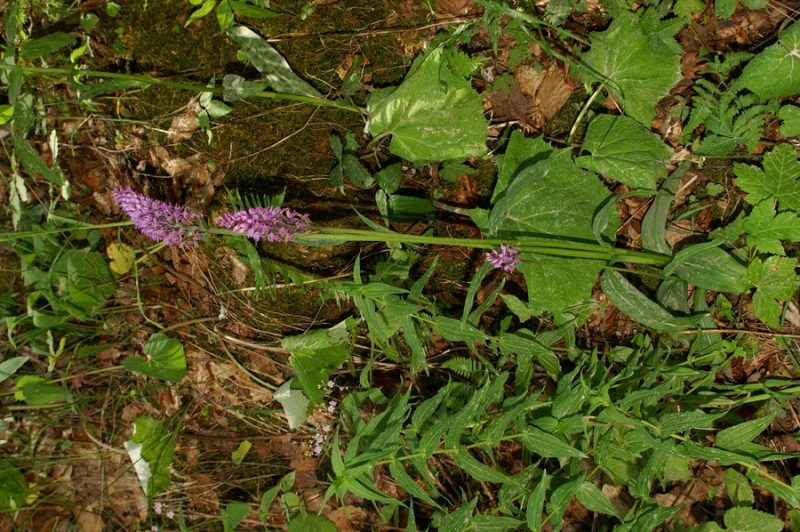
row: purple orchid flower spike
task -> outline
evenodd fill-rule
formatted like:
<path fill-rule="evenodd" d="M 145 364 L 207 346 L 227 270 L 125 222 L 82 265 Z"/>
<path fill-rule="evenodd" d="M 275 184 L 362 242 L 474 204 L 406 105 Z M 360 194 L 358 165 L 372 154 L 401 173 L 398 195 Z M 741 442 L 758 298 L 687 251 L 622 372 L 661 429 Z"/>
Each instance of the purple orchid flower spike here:
<path fill-rule="evenodd" d="M 493 268 L 500 269 L 509 273 L 513 273 L 517 267 L 521 262 L 518 249 L 501 243 L 499 250 L 491 250 L 485 254 L 485 260 L 492 265 Z"/>
<path fill-rule="evenodd" d="M 215 222 L 217 226 L 231 230 L 237 233 L 241 233 L 256 240 L 266 240 L 272 242 L 290 242 L 294 236 L 307 230 L 311 224 L 308 215 L 299 213 L 291 209 L 283 207 L 253 207 L 245 210 L 227 213 L 216 218 Z"/>
<path fill-rule="evenodd" d="M 200 218 L 200 214 L 186 207 L 154 199 L 134 191 L 129 187 L 115 189 L 112 193 L 114 199 L 140 232 L 152 240 L 161 241 L 170 246 L 186 245 L 201 238 L 205 234 L 197 229 L 196 224 Z"/>

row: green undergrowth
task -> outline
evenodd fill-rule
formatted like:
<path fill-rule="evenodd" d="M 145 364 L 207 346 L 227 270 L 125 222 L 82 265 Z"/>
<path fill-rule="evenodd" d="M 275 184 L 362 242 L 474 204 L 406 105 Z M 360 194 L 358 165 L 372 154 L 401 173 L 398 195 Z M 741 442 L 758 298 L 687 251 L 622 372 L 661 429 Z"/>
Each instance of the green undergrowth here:
<path fill-rule="evenodd" d="M 0 241 L 8 281 L 1 283 L 0 403 L 8 413 L 0 422 L 0 511 L 9 528 L 31 529 L 48 511 L 70 526 L 129 529 L 321 529 L 352 526 L 414 530 L 800 530 L 800 480 L 796 410 L 800 384 L 797 302 L 800 225 L 800 75 L 800 22 L 772 23 L 742 36 L 746 44 L 700 38 L 713 27 L 780 8 L 761 2 L 604 2 L 602 11 L 585 3 L 553 1 L 541 6 L 497 0 L 474 0 L 461 11 L 443 3 L 297 2 L 206 0 L 119 3 L 79 12 L 60 3 L 13 1 L 4 17 L 0 72 L 3 194 L 8 198 Z M 119 185 L 203 210 L 202 243 L 171 248 L 149 240 L 118 219 L 111 191 Z M 263 242 L 214 226 L 218 214 L 258 207 L 288 207 L 309 213 L 314 227 L 283 242 Z M 492 86 L 516 93 L 516 116 L 495 119 Z M 102 177 L 81 174 L 80 153 L 98 153 Z M 194 124 L 182 139 L 169 131 L 177 117 Z M 572 91 L 554 104 L 536 86 Z M 28 23 L 54 21 L 53 31 L 30 34 Z M 686 74 L 686 53 L 704 67 Z M 535 113 L 552 117 L 536 129 L 529 120 Z M 500 269 L 498 253 L 512 262 Z"/>

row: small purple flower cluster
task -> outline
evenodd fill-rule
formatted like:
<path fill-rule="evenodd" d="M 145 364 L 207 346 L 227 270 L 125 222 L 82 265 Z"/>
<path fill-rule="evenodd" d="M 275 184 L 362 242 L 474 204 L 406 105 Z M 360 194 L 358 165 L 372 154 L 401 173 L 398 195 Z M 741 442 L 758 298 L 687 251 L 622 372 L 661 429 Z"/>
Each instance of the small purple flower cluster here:
<path fill-rule="evenodd" d="M 485 254 L 485 260 L 491 264 L 494 269 L 501 269 L 509 273 L 513 273 L 522 260 L 519 257 L 519 251 L 517 248 L 511 247 L 505 244 L 500 244 L 500 250 L 491 250 Z"/>
<path fill-rule="evenodd" d="M 113 198 L 130 219 L 138 230 L 150 239 L 163 242 L 170 246 L 183 245 L 202 238 L 203 234 L 194 226 L 200 218 L 200 214 L 186 207 L 150 198 L 142 194 L 135 192 L 129 187 L 115 189 L 112 194 Z"/>
<path fill-rule="evenodd" d="M 306 231 L 311 224 L 308 215 L 299 213 L 291 209 L 283 207 L 253 207 L 246 210 L 227 213 L 216 218 L 215 223 L 220 227 L 244 234 L 256 240 L 266 240 L 272 242 L 289 242 L 297 234 Z"/>

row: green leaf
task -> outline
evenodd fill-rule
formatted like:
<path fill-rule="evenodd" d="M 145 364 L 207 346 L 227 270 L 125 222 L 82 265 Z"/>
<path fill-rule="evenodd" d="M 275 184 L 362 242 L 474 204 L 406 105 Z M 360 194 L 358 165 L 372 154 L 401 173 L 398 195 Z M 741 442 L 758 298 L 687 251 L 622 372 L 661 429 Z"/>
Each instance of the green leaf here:
<path fill-rule="evenodd" d="M 149 376 L 166 380 L 177 383 L 187 374 L 187 368 L 183 345 L 180 341 L 163 333 L 155 333 L 149 339 L 143 350 L 147 358 L 129 357 L 123 360 L 122 365 L 127 369 Z"/>
<path fill-rule="evenodd" d="M 31 376 L 21 376 L 15 382 L 15 398 L 24 402 L 29 405 L 46 405 L 54 403 L 67 402 L 71 402 L 73 397 L 70 391 L 60 385 L 52 383 L 46 383 L 41 377 Z"/>
<path fill-rule="evenodd" d="M 145 415 L 141 415 L 134 421 L 134 431 L 131 439 L 123 443 L 130 456 L 137 474 L 146 494 L 150 496 L 154 496 L 168 488 L 170 484 L 169 467 L 171 463 L 175 448 L 175 438 L 165 428 L 162 422 Z"/>
<path fill-rule="evenodd" d="M 769 426 L 773 420 L 774 416 L 765 417 L 741 423 L 732 427 L 727 428 L 717 433 L 716 438 L 716 446 L 725 449 L 733 451 L 741 450 L 745 445 L 749 443 Z"/>
<path fill-rule="evenodd" d="M 747 503 L 753 504 L 754 500 L 754 494 L 749 479 L 734 469 L 728 468 L 723 472 L 723 479 L 728 496 L 735 506 L 741 505 Z"/>
<path fill-rule="evenodd" d="M 262 19 L 276 17 L 281 14 L 277 12 L 263 7 L 261 7 L 237 0 L 228 0 L 229 3 L 234 12 L 235 12 L 239 15 L 256 19 Z"/>
<path fill-rule="evenodd" d="M 746 233 L 748 246 L 756 249 L 760 252 L 781 255 L 786 255 L 785 250 L 781 240 L 786 240 L 792 242 L 800 241 L 800 216 L 793 212 L 786 212 L 776 213 L 774 202 L 766 200 L 755 206 L 749 215 L 742 216 L 723 230 L 733 227 L 724 234 L 729 241 L 735 241 L 741 233 Z M 715 232 L 711 232 L 711 238 L 715 238 Z"/>
<path fill-rule="evenodd" d="M 285 337 L 281 342 L 282 347 L 291 353 L 290 362 L 295 372 L 295 376 L 306 397 L 313 403 L 323 403 L 325 392 L 325 385 L 331 373 L 339 368 L 346 359 L 350 351 L 346 326 L 344 322 L 331 328 L 312 331 L 297 336 Z"/>
<path fill-rule="evenodd" d="M 580 451 L 557 437 L 543 431 L 533 426 L 528 426 L 521 432 L 522 436 L 521 440 L 526 449 L 545 458 L 582 458 L 586 456 Z"/>
<path fill-rule="evenodd" d="M 595 512 L 616 517 L 621 518 L 617 510 L 604 493 L 593 483 L 588 481 L 583 481 L 580 485 L 575 495 L 578 501 L 589 510 Z"/>
<path fill-rule="evenodd" d="M 764 157 L 762 170 L 754 166 L 738 163 L 734 164 L 734 172 L 736 176 L 736 185 L 747 193 L 746 200 L 750 204 L 755 205 L 766 199 L 778 199 L 779 210 L 789 210 L 800 211 L 800 166 L 794 148 L 789 144 L 780 144 Z"/>
<path fill-rule="evenodd" d="M 337 532 L 337 527 L 329 519 L 316 514 L 303 512 L 294 517 L 288 522 L 287 532 Z"/>
<path fill-rule="evenodd" d="M 401 461 L 392 461 L 389 465 L 389 471 L 391 475 L 401 488 L 406 491 L 408 495 L 435 507 L 439 507 L 439 504 L 435 502 L 431 496 L 407 473 Z"/>
<path fill-rule="evenodd" d="M 748 62 L 737 81 L 745 88 L 755 93 L 763 100 L 797 95 L 800 91 L 800 22 L 795 22 L 779 35 L 778 43 L 769 46 Z"/>
<path fill-rule="evenodd" d="M 677 0 L 673 9 L 676 15 L 690 22 L 695 14 L 702 13 L 705 9 L 705 3 L 701 0 Z"/>
<path fill-rule="evenodd" d="M 674 200 L 680 184 L 680 180 L 686 173 L 691 165 L 687 161 L 676 168 L 662 184 L 655 196 L 651 205 L 642 221 L 641 229 L 642 245 L 645 250 L 653 251 L 667 255 L 672 255 L 672 249 L 666 239 L 666 223 Z"/>
<path fill-rule="evenodd" d="M 289 379 L 274 392 L 273 398 L 281 404 L 287 419 L 289 427 L 293 431 L 304 423 L 307 417 L 309 401 L 301 390 L 296 390 L 291 388 L 291 384 L 294 379 Z"/>
<path fill-rule="evenodd" d="M 14 510 L 20 508 L 25 505 L 27 499 L 28 489 L 27 484 L 23 475 L 10 461 L 2 460 L 0 463 L 0 509 L 5 510 Z"/>
<path fill-rule="evenodd" d="M 7 104 L 2 104 L 0 107 L 0 126 L 6 124 L 13 117 L 14 111 L 14 106 Z"/>
<path fill-rule="evenodd" d="M 776 329 L 780 327 L 780 313 L 782 306 L 781 302 L 790 300 L 794 294 L 797 286 L 798 277 L 795 273 L 795 268 L 798 260 L 794 258 L 771 256 L 763 261 L 759 258 L 755 258 L 748 267 L 748 273 L 751 283 L 758 288 L 752 299 L 753 309 L 757 317 L 769 326 Z"/>
<path fill-rule="evenodd" d="M 715 16 L 724 19 L 728 19 L 732 16 L 735 11 L 736 7 L 736 0 L 715 0 L 714 11 Z"/>
<path fill-rule="evenodd" d="M 725 514 L 723 519 L 728 532 L 781 532 L 784 528 L 783 521 L 773 515 L 750 508 L 731 508 Z"/>
<path fill-rule="evenodd" d="M 28 356 L 19 356 L 17 357 L 13 357 L 3 361 L 0 364 L 0 384 L 4 381 L 14 374 L 15 374 L 18 369 L 28 361 Z"/>
<path fill-rule="evenodd" d="M 439 532 L 462 532 L 466 529 L 478 501 L 478 497 L 474 497 L 468 504 L 462 504 L 460 508 L 454 512 L 447 515 L 443 518 L 439 528 Z"/>
<path fill-rule="evenodd" d="M 374 175 L 375 182 L 388 194 L 393 194 L 399 189 L 402 178 L 402 163 L 398 162 L 385 167 Z"/>
<path fill-rule="evenodd" d="M 217 7 L 215 13 L 221 32 L 227 30 L 234 22 L 234 15 L 229 0 L 222 0 Z"/>
<path fill-rule="evenodd" d="M 221 510 L 221 518 L 225 532 L 233 532 L 239 525 L 249 514 L 251 509 L 249 504 L 238 502 L 232 502 L 227 504 L 225 508 Z"/>
<path fill-rule="evenodd" d="M 223 99 L 228 102 L 233 102 L 259 93 L 265 90 L 267 86 L 267 83 L 249 81 L 238 75 L 229 74 L 224 76 L 223 81 Z"/>
<path fill-rule="evenodd" d="M 747 269 L 737 261 L 729 254 L 719 248 L 718 242 L 713 242 L 691 245 L 677 253 L 664 270 L 665 277 L 674 274 L 685 281 L 700 287 L 720 292 L 727 292 L 738 294 L 748 290 L 751 286 L 747 276 Z"/>
<path fill-rule="evenodd" d="M 621 105 L 624 112 L 648 128 L 655 114 L 655 106 L 681 78 L 680 65 L 680 49 L 676 49 L 674 39 L 670 36 L 663 36 L 659 28 L 649 32 L 634 13 L 620 12 L 605 32 L 594 32 L 590 35 L 591 49 L 582 58 L 588 69 L 585 74 L 589 81 L 605 83 L 611 93 Z"/>
<path fill-rule="evenodd" d="M 205 2 L 196 10 L 191 14 L 184 25 L 184 28 L 188 27 L 191 23 L 204 17 L 210 13 L 214 8 L 218 0 L 205 0 Z"/>
<path fill-rule="evenodd" d="M 511 479 L 505 472 L 487 465 L 473 457 L 467 449 L 460 449 L 451 455 L 454 462 L 468 474 L 475 479 L 482 482 L 501 483 L 508 483 Z"/>
<path fill-rule="evenodd" d="M 76 40 L 76 36 L 71 34 L 60 32 L 54 32 L 40 38 L 31 39 L 25 42 L 21 47 L 19 53 L 20 58 L 28 61 L 48 55 L 58 50 L 71 44 Z"/>
<path fill-rule="evenodd" d="M 241 46 L 246 57 L 253 66 L 262 73 L 267 84 L 279 92 L 314 97 L 323 97 L 318 91 L 292 71 L 285 59 L 270 45 L 257 34 L 245 26 L 233 26 L 227 30 L 226 34 Z"/>
<path fill-rule="evenodd" d="M 533 138 L 525 137 L 520 131 L 515 129 L 511 134 L 505 152 L 502 156 L 497 157 L 497 181 L 490 202 L 495 203 L 506 191 L 509 185 L 518 174 L 535 163 L 548 158 L 553 151 L 552 147 L 541 136 Z"/>
<path fill-rule="evenodd" d="M 550 484 L 550 479 L 546 471 L 542 471 L 542 477 L 528 497 L 526 507 L 526 523 L 529 529 L 533 531 L 540 531 L 542 526 L 542 514 L 544 506 L 545 496 Z"/>
<path fill-rule="evenodd" d="M 595 210 L 609 198 L 610 193 L 593 174 L 578 169 L 572 160 L 570 150 L 559 150 L 546 159 L 524 169 L 516 177 L 492 210 L 489 221 L 488 234 L 495 237 L 507 237 L 512 239 L 546 235 L 566 241 L 594 242 L 592 227 Z M 553 313 L 557 320 L 563 317 L 566 308 L 590 298 L 592 288 L 605 263 L 599 260 L 583 259 L 567 259 L 521 252 L 522 263 L 518 268 L 526 278 L 530 310 L 534 316 L 546 311 Z M 618 221 L 617 213 L 613 211 L 605 233 L 610 238 L 614 237 Z"/>
<path fill-rule="evenodd" d="M 104 257 L 98 252 L 85 249 L 70 249 L 63 252 L 50 268 L 50 277 L 53 283 L 57 285 L 58 294 L 48 295 L 48 299 L 53 307 L 58 313 L 65 312 L 79 319 L 89 319 L 104 306 L 109 298 L 116 288 L 116 281 L 108 266 Z"/>
<path fill-rule="evenodd" d="M 800 107 L 793 105 L 785 105 L 780 108 L 777 117 L 783 121 L 783 123 L 780 127 L 780 132 L 783 137 L 792 137 L 800 135 Z"/>
<path fill-rule="evenodd" d="M 243 440 L 240 444 L 235 451 L 232 452 L 231 457 L 232 460 L 235 465 L 240 465 L 252 446 L 252 443 L 248 440 Z"/>
<path fill-rule="evenodd" d="M 671 151 L 660 138 L 636 121 L 625 116 L 599 115 L 590 122 L 583 144 L 583 149 L 589 152 L 593 155 L 580 157 L 575 161 L 578 166 L 598 173 L 633 187 L 643 189 L 655 189 L 658 180 L 666 175 L 666 166 L 670 158 Z"/>
<path fill-rule="evenodd" d="M 390 151 L 411 162 L 426 161 L 439 161 L 482 156 L 486 151 L 487 121 L 484 116 L 481 96 L 473 90 L 469 78 L 477 63 L 460 52 L 439 46 L 415 60 L 403 82 L 398 87 L 375 91 L 369 99 L 366 131 L 375 137 L 391 135 Z"/>
<path fill-rule="evenodd" d="M 287 492 L 292 489 L 294 484 L 296 475 L 295 471 L 291 471 L 281 479 L 279 483 L 265 492 L 262 497 L 259 508 L 259 518 L 262 523 L 266 523 L 270 508 L 275 497 L 279 491 Z"/>
<path fill-rule="evenodd" d="M 660 332 L 676 332 L 693 328 L 702 320 L 704 315 L 685 317 L 675 317 L 665 309 L 645 296 L 624 277 L 621 273 L 609 270 L 604 273 L 601 280 L 601 288 L 608 298 L 620 311 L 648 327 Z"/>

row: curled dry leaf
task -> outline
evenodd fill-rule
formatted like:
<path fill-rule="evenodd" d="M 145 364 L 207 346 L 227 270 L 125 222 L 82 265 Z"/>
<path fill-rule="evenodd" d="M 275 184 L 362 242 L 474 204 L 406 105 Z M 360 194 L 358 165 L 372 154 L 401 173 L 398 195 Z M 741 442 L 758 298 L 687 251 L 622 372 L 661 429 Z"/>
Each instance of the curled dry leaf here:
<path fill-rule="evenodd" d="M 185 111 L 173 119 L 167 134 L 169 139 L 174 142 L 190 139 L 194 132 L 200 128 L 198 116 L 202 112 L 196 96 L 187 105 Z"/>

